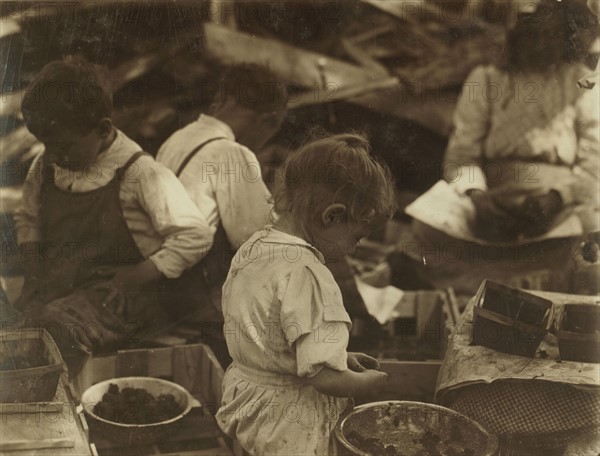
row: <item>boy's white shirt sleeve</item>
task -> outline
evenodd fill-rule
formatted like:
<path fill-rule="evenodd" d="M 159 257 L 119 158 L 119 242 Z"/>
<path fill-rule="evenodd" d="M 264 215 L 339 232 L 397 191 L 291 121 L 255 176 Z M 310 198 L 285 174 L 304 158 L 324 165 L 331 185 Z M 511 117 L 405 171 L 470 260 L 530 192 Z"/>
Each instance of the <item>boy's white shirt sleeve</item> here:
<path fill-rule="evenodd" d="M 255 232 L 263 228 L 269 221 L 269 216 L 272 206 L 269 202 L 270 194 L 262 178 L 260 165 L 253 153 L 238 144 L 232 143 L 234 147 L 229 147 L 226 153 L 219 155 L 219 165 L 217 173 L 212 173 L 207 176 L 214 191 L 221 222 L 233 246 L 238 247 L 242 244 Z M 218 146 L 218 141 L 214 146 Z"/>
<path fill-rule="evenodd" d="M 143 208 L 149 216 L 155 229 L 165 239 L 160 249 L 149 257 L 159 271 L 169 278 L 176 278 L 186 269 L 197 263 L 207 252 L 207 240 L 212 240 L 212 233 L 206 221 L 188 195 L 184 187 L 172 172 L 160 164 L 156 164 L 143 170 L 139 175 L 139 185 L 137 185 L 137 198 Z"/>
<path fill-rule="evenodd" d="M 40 206 L 41 205 L 40 198 L 42 180 L 43 154 L 39 154 L 34 160 L 28 172 L 23 186 L 21 204 L 14 214 L 17 236 L 17 241 L 19 245 L 30 242 L 39 242 L 41 239 L 39 220 Z"/>

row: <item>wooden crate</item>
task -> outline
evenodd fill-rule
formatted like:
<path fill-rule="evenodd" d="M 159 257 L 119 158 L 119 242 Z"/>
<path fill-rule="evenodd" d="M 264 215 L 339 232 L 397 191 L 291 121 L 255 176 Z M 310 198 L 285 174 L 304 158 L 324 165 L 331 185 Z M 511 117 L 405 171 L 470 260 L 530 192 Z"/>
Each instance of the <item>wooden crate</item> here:
<path fill-rule="evenodd" d="M 415 308 L 412 317 L 390 322 L 385 326 L 389 336 L 377 349 L 368 352 L 379 359 L 382 371 L 387 372 L 390 377 L 385 387 L 373 400 L 412 400 L 433 403 L 438 372 L 445 354 L 448 338 L 461 313 L 452 290 L 405 292 L 402 305 Z M 405 347 L 417 347 L 417 353 L 413 353 Z"/>
<path fill-rule="evenodd" d="M 183 418 L 180 430 L 158 444 L 130 447 L 119 447 L 104 439 L 94 431 L 93 422 L 87 420 L 80 409 L 79 417 L 89 434 L 90 445 L 93 454 L 100 456 L 107 455 L 129 456 L 164 455 L 199 456 L 232 455 L 228 440 L 221 432 L 213 416 L 221 403 L 223 371 L 211 349 L 203 343 L 162 348 L 119 351 L 116 355 L 94 357 L 89 359 L 73 382 L 75 389 L 79 396 L 91 385 L 111 378 L 129 376 L 147 376 L 161 378 L 172 381 L 186 388 L 196 400 L 191 412 Z"/>

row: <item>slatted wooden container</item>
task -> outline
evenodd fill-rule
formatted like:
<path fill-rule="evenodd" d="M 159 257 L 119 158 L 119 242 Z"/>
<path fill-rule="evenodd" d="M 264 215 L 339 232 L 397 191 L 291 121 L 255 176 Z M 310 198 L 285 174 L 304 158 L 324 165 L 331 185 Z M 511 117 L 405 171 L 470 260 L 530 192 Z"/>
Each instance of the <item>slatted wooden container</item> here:
<path fill-rule="evenodd" d="M 213 416 L 221 403 L 223 371 L 211 349 L 202 343 L 164 348 L 120 351 L 115 355 L 90 358 L 73 382 L 79 396 L 91 385 L 110 378 L 130 376 L 148 376 L 170 380 L 186 388 L 196 400 L 191 412 L 183 419 L 179 430 L 157 444 L 123 447 L 107 440 L 95 430 L 92 422 L 88 422 L 83 413 L 79 413 L 79 418 L 83 423 L 84 428 L 88 429 L 90 445 L 93 453 L 99 456 L 107 455 L 138 456 L 158 455 L 207 456 L 232 454 L 227 438 L 222 434 Z"/>
<path fill-rule="evenodd" d="M 0 390 L 0 404 L 5 403 L 42 403 L 52 401 L 56 393 L 60 376 L 63 371 L 63 361 L 59 350 L 51 336 L 45 329 L 31 329 L 19 331 L 0 331 L 0 382 L 2 386 Z"/>

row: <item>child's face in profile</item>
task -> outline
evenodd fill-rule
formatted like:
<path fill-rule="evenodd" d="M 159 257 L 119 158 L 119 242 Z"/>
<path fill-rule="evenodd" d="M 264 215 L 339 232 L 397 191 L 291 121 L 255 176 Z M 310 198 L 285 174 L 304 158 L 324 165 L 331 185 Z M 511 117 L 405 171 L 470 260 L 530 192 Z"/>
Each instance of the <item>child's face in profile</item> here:
<path fill-rule="evenodd" d="M 104 138 L 96 128 L 86 134 L 71 131 L 65 128 L 55 127 L 48 134 L 38 138 L 46 147 L 45 153 L 47 158 L 50 163 L 54 163 L 62 168 L 73 170 L 80 170 L 84 168 L 95 161 L 104 144 Z"/>
<path fill-rule="evenodd" d="M 353 221 L 342 221 L 328 224 L 316 233 L 314 237 L 313 242 L 319 251 L 324 255 L 326 262 L 335 262 L 339 261 L 344 257 L 354 252 L 361 239 L 369 235 L 371 230 L 364 224 Z"/>

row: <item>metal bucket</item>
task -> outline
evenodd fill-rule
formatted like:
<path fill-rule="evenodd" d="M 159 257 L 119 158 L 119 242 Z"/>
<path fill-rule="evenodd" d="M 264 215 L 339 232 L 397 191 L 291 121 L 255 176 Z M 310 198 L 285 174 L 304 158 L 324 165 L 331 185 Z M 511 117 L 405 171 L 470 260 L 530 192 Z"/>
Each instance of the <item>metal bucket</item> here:
<path fill-rule="evenodd" d="M 474 421 L 450 409 L 428 403 L 400 401 L 387 401 L 367 404 L 357 407 L 338 424 L 335 431 L 335 436 L 348 454 L 361 456 L 378 455 L 392 456 L 396 455 L 409 456 L 492 456 L 496 454 L 498 446 L 497 438 Z"/>

